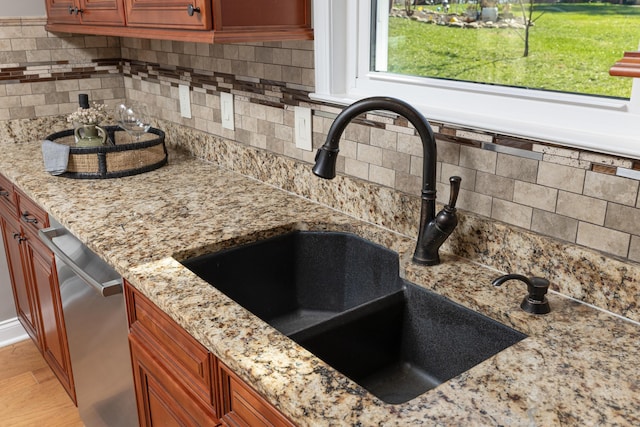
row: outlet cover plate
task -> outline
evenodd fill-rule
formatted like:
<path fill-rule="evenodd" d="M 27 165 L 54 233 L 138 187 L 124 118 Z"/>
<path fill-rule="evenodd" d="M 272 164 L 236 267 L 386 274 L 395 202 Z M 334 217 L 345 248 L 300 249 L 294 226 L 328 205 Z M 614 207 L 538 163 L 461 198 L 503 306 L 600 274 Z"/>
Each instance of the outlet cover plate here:
<path fill-rule="evenodd" d="M 295 138 L 295 143 L 296 147 L 308 151 L 312 151 L 312 134 L 311 109 L 306 107 L 300 107 L 296 106 L 294 110 L 295 119 L 294 124 Z"/>
<path fill-rule="evenodd" d="M 231 130 L 235 130 L 234 119 L 234 105 L 233 94 L 225 92 L 221 92 L 220 95 L 221 113 L 222 127 Z"/>
<path fill-rule="evenodd" d="M 191 112 L 190 97 L 190 91 L 189 86 L 185 85 L 179 85 L 179 92 L 180 112 L 182 117 L 187 118 L 192 118 Z"/>

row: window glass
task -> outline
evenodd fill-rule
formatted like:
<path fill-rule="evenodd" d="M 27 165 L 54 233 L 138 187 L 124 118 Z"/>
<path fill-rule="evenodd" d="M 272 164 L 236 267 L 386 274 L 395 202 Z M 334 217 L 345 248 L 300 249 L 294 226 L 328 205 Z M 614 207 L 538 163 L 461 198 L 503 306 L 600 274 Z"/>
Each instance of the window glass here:
<path fill-rule="evenodd" d="M 447 6 L 447 21 L 467 13 L 467 7 L 483 13 L 477 3 L 458 3 L 406 5 L 414 11 L 410 19 L 401 18 L 405 0 L 314 0 L 315 56 L 315 91 L 311 96 L 315 99 L 346 105 L 368 96 L 391 96 L 409 102 L 430 120 L 464 128 L 520 137 L 586 150 L 640 159 L 640 78 L 610 77 L 607 71 L 628 51 L 637 51 L 640 40 L 640 5 L 600 3 L 596 2 L 582 4 L 587 11 L 590 6 L 602 6 L 597 18 L 586 12 L 577 13 L 580 4 L 560 2 L 534 3 L 528 56 L 523 58 L 522 28 L 465 28 L 429 22 L 418 11 L 443 15 Z M 545 31 L 561 37 L 545 45 L 552 46 L 571 43 L 573 50 L 552 58 L 540 48 Z M 544 26 L 552 11 L 566 17 L 572 7 L 575 22 L 562 33 L 558 27 Z M 508 9 L 514 16 L 531 5 L 512 2 Z M 498 19 L 493 23 L 498 26 L 507 3 L 497 3 Z M 605 48 L 604 39 L 617 40 L 614 47 Z M 421 33 L 415 28 L 438 32 L 416 38 Z M 403 32 L 397 29 L 409 24 L 415 29 Z M 467 50 L 457 52 L 451 46 L 462 46 Z M 594 30 L 600 35 L 586 37 Z M 491 32 L 496 33 L 494 38 L 486 39 Z M 614 0 L 622 3 L 636 0 Z M 458 26 L 474 23 L 458 22 Z"/>
<path fill-rule="evenodd" d="M 632 79 L 609 76 L 608 70 L 627 51 L 638 50 L 640 22 L 640 0 L 636 6 L 634 0 L 621 0 L 616 4 L 605 2 L 514 1 L 492 0 L 379 0 L 378 4 L 370 9 L 375 16 L 372 37 L 373 44 L 371 70 L 396 74 L 550 91 L 627 99 L 631 97 Z"/>

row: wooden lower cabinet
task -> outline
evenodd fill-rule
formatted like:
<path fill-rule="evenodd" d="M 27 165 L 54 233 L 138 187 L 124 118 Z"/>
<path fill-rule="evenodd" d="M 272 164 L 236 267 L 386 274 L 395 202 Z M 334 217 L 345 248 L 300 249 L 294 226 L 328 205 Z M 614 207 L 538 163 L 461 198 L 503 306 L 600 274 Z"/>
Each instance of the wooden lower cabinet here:
<path fill-rule="evenodd" d="M 0 221 L 16 309 L 17 317 L 71 398 L 75 402 L 76 398 L 61 300 L 54 255 L 37 237 L 38 230 L 49 225 L 47 213 L 22 193 L 16 190 L 0 204 Z M 9 185 L 4 177 L 0 177 L 0 188 L 4 191 Z"/>
<path fill-rule="evenodd" d="M 5 217 L 0 214 L 0 226 L 3 238 L 12 287 L 17 317 L 23 327 L 39 349 L 41 349 L 40 336 L 38 325 L 39 321 L 37 314 L 39 310 L 37 303 L 37 295 L 35 289 L 27 278 L 23 264 L 22 245 L 23 237 L 19 226 L 11 216 Z"/>
<path fill-rule="evenodd" d="M 54 254 L 38 240 L 34 241 L 35 236 L 29 236 L 25 242 L 24 249 L 30 262 L 29 268 L 38 297 L 39 313 L 41 327 L 40 336 L 40 343 L 43 356 L 69 395 L 76 401 L 70 357 L 61 299 L 54 258 Z"/>
<path fill-rule="evenodd" d="M 219 423 L 213 407 L 203 402 L 187 387 L 183 386 L 172 371 L 171 367 L 164 364 L 161 357 L 158 357 L 158 350 L 152 348 L 153 344 L 144 341 L 138 334 L 132 333 L 130 337 L 130 345 L 139 418 L 141 426 L 215 426 Z"/>
<path fill-rule="evenodd" d="M 129 338 L 140 422 L 140 426 L 248 426 L 252 427 L 265 426 L 291 427 L 295 425 L 243 381 L 168 316 L 125 280 L 125 294 L 130 327 Z"/>

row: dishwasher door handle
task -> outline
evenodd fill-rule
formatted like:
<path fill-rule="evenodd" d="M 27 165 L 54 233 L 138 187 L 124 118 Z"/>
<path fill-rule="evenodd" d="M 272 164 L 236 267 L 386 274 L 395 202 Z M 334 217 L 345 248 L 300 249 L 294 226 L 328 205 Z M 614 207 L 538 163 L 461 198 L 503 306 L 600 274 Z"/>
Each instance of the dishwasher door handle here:
<path fill-rule="evenodd" d="M 53 241 L 53 238 L 67 234 L 67 230 L 58 228 L 47 228 L 39 230 L 39 237 L 43 242 L 56 256 L 84 281 L 92 287 L 96 292 L 105 297 L 121 293 L 123 292 L 123 283 L 122 278 L 108 281 L 103 283 L 99 282 L 80 267 Z"/>

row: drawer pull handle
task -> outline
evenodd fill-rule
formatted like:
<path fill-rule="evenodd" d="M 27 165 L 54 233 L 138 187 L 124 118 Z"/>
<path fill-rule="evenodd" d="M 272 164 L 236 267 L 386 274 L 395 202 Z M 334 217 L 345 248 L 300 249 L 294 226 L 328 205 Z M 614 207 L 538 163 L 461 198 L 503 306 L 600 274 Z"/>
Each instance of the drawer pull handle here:
<path fill-rule="evenodd" d="M 70 6 L 69 5 L 68 10 L 70 15 L 71 15 L 75 14 L 76 16 L 83 13 L 83 9 L 81 9 L 77 7 L 73 8 Z"/>
<path fill-rule="evenodd" d="M 19 244 L 23 243 L 22 242 L 27 240 L 27 238 L 22 236 L 20 233 L 14 233 L 13 236 L 14 239 L 17 239 Z"/>
<path fill-rule="evenodd" d="M 187 12 L 189 16 L 193 16 L 195 12 L 196 13 L 200 13 L 200 7 L 194 7 L 194 5 L 193 4 L 189 4 L 187 10 Z"/>
<path fill-rule="evenodd" d="M 38 219 L 34 217 L 30 217 L 29 213 L 27 212 L 23 212 L 22 215 L 23 220 L 28 223 L 36 224 L 38 223 Z"/>
<path fill-rule="evenodd" d="M 9 195 L 9 192 L 5 190 L 0 190 L 0 196 L 7 197 L 8 199 Z"/>

